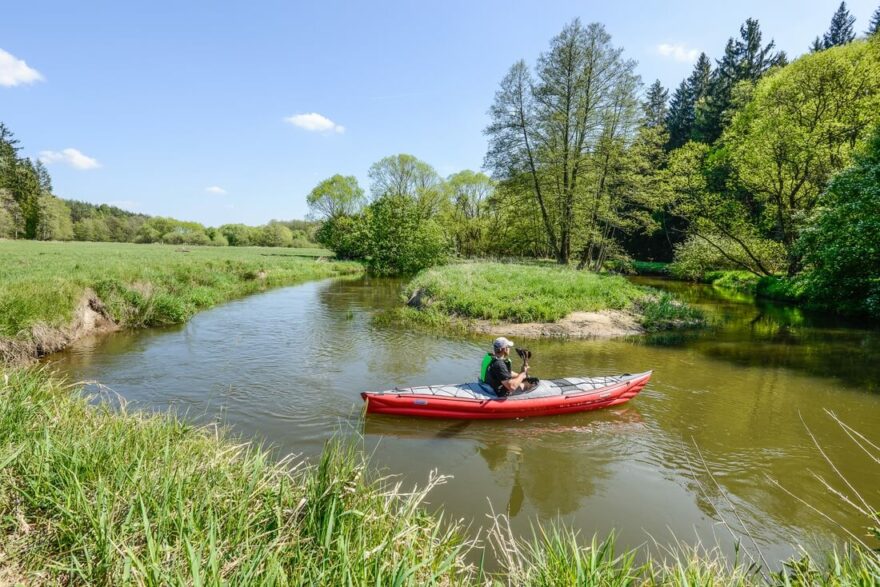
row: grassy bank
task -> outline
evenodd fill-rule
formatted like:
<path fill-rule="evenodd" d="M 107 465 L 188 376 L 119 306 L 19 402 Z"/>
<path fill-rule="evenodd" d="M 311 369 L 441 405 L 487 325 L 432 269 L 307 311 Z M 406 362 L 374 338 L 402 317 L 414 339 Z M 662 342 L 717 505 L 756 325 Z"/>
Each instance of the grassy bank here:
<path fill-rule="evenodd" d="M 95 325 L 96 320 L 117 327 L 139 327 L 183 322 L 198 311 L 240 296 L 264 289 L 308 280 L 361 272 L 360 265 L 347 262 L 327 261 L 316 257 L 322 251 L 315 249 L 244 248 L 143 245 L 120 243 L 63 243 L 24 241 L 0 241 L 0 359 L 10 361 L 57 350 Z"/>
<path fill-rule="evenodd" d="M 407 492 L 384 481 L 371 481 L 360 452 L 348 444 L 330 443 L 319 462 L 309 466 L 273 461 L 267 452 L 208 430 L 200 430 L 169 416 L 149 416 L 93 406 L 37 371 L 14 371 L 0 382 L 0 583 L 119 585 L 221 584 L 244 585 L 265 584 L 372 585 L 456 583 L 467 572 L 460 529 L 430 516 L 418 507 L 425 492 Z"/>
<path fill-rule="evenodd" d="M 636 551 L 615 552 L 613 539 L 586 543 L 564 528 L 537 528 L 533 539 L 515 538 L 501 515 L 484 535 L 487 555 L 496 559 L 499 570 L 489 576 L 465 561 L 471 548 L 460 525 L 426 513 L 421 504 L 437 477 L 424 490 L 408 491 L 372 475 L 359 449 L 349 442 L 330 442 L 319 461 L 309 465 L 275 460 L 264 450 L 223 437 L 222 431 L 195 428 L 169 416 L 145 416 L 90 403 L 40 370 L 11 370 L 0 376 L 0 584 L 179 585 L 259 584 L 366 585 L 876 585 L 880 577 L 877 554 L 854 551 L 818 562 L 808 558 L 790 563 L 782 575 L 762 575 L 754 567 L 729 565 L 717 553 L 683 550 L 670 552 L 668 558 L 636 564 Z"/>
<path fill-rule="evenodd" d="M 604 275 L 551 266 L 486 263 L 466 263 L 436 268 L 422 272 L 406 285 L 404 295 L 419 307 L 420 320 L 436 325 L 452 319 L 476 319 L 517 323 L 558 321 L 575 312 L 598 312 L 608 310 L 618 310 L 633 313 L 646 330 L 656 330 L 701 324 L 702 318 L 699 312 L 667 294 L 635 285 L 620 276 Z"/>

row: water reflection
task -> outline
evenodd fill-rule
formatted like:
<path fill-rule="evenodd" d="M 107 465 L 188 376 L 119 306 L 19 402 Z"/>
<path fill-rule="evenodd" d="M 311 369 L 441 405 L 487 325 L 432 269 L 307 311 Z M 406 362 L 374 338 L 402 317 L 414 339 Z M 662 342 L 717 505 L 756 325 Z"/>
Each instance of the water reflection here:
<path fill-rule="evenodd" d="M 455 477 L 431 495 L 432 505 L 482 526 L 489 510 L 510 512 L 514 530 L 527 535 L 534 521 L 562 518 L 588 535 L 616 531 L 623 546 L 638 546 L 653 536 L 698 537 L 731 548 L 734 541 L 718 523 L 742 517 L 770 558 L 791 555 L 789 544 L 841 538 L 845 533 L 767 480 L 773 478 L 853 532 L 862 534 L 865 522 L 817 481 L 812 473 L 834 480 L 835 473 L 812 444 L 801 419 L 813 430 L 827 454 L 858 490 L 871 492 L 880 485 L 880 470 L 868 463 L 822 409 L 831 408 L 853 427 L 869 435 L 880 428 L 880 394 L 874 393 L 880 373 L 880 340 L 876 331 L 861 330 L 785 306 L 753 303 L 743 296 L 702 286 L 661 282 L 707 310 L 714 317 L 712 328 L 620 340 L 530 341 L 535 374 L 543 378 L 655 370 L 653 380 L 639 396 L 623 408 L 522 421 L 439 421 L 373 416 L 363 422 L 365 439 L 377 465 L 411 483 L 424 482 L 432 468 Z M 490 340 L 476 337 L 446 337 L 372 326 L 372 314 L 399 302 L 399 282 L 388 280 L 339 280 L 311 283 L 252 296 L 197 315 L 186 326 L 124 333 L 84 342 L 50 360 L 74 379 L 99 380 L 135 405 L 150 409 L 176 408 L 198 423 L 222 421 L 241 434 L 271 442 L 280 451 L 314 455 L 342 423 L 359 422 L 361 391 L 422 384 L 473 381 Z"/>

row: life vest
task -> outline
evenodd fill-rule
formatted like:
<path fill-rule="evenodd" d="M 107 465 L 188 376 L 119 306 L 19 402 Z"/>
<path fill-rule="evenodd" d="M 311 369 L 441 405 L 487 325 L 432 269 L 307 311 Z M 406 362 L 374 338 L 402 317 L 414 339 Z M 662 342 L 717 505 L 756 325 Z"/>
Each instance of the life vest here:
<path fill-rule="evenodd" d="M 493 354 L 487 352 L 482 361 L 479 380 L 482 384 L 486 382 L 486 377 L 487 371 L 492 362 L 494 358 Z"/>

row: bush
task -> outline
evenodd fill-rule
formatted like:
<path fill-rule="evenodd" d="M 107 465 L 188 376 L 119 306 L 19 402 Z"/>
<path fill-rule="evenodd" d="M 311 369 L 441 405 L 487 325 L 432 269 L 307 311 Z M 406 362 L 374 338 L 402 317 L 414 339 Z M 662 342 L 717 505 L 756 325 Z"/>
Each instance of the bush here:
<path fill-rule="evenodd" d="M 372 273 L 379 275 L 413 274 L 428 267 L 444 263 L 450 249 L 439 223 L 423 216 L 416 201 L 406 196 L 385 196 L 374 202 L 370 207 L 369 224 L 369 257 L 366 262 Z"/>
<path fill-rule="evenodd" d="M 797 245 L 803 253 L 806 270 L 803 276 L 804 295 L 810 303 L 847 312 L 865 314 L 880 318 L 880 129 L 878 127 L 864 154 L 858 157 L 855 165 L 836 176 L 820 199 L 816 217 Z"/>
<path fill-rule="evenodd" d="M 372 274 L 381 275 L 413 274 L 425 268 L 444 263 L 448 256 L 450 247 L 438 222 L 423 215 L 417 201 L 407 196 L 384 196 L 371 204 L 364 212 L 351 216 L 338 216 L 325 221 L 316 234 L 317 242 L 333 251 L 338 259 L 363 259 Z"/>
<path fill-rule="evenodd" d="M 341 216 L 325 221 L 315 234 L 316 241 L 323 246 L 333 251 L 337 259 L 364 259 L 368 253 L 369 236 L 366 217 L 363 213 L 353 216 Z"/>
<path fill-rule="evenodd" d="M 697 281 L 706 280 L 706 273 L 713 270 L 733 269 L 744 270 L 745 266 L 757 270 L 756 264 L 743 250 L 741 246 L 731 239 L 723 236 L 709 235 L 710 242 L 693 234 L 685 241 L 676 245 L 674 262 L 669 265 L 669 273 L 676 278 Z M 782 271 L 786 265 L 786 254 L 783 245 L 774 241 L 751 236 L 740 237 L 765 268 L 774 273 Z"/>

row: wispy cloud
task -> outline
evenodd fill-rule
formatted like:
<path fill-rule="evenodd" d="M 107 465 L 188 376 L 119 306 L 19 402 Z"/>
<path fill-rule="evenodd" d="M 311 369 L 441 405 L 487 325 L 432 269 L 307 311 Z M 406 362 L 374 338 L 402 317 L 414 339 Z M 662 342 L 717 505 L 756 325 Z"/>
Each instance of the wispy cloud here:
<path fill-rule="evenodd" d="M 53 151 L 49 150 L 41 151 L 39 155 L 39 160 L 46 164 L 63 163 L 80 170 L 88 170 L 100 167 L 100 163 L 95 159 L 86 155 L 74 148 L 67 148 L 60 151 Z"/>
<path fill-rule="evenodd" d="M 27 65 L 25 61 L 16 57 L 3 49 L 0 49 L 0 86 L 9 87 L 32 83 L 44 80 L 44 78 L 40 72 L 33 68 Z"/>
<path fill-rule="evenodd" d="M 212 194 L 219 195 L 226 195 L 228 192 L 224 188 L 214 185 L 216 186 L 210 186 L 205 188 L 205 192 Z"/>
<path fill-rule="evenodd" d="M 662 43 L 656 46 L 657 53 L 664 57 L 668 57 L 680 62 L 692 62 L 696 60 L 700 52 L 698 49 L 688 47 L 682 43 Z"/>
<path fill-rule="evenodd" d="M 284 121 L 298 127 L 311 132 L 334 132 L 340 134 L 345 132 L 345 127 L 337 124 L 328 118 L 318 113 L 306 113 L 298 114 L 284 118 Z"/>

